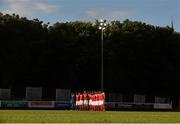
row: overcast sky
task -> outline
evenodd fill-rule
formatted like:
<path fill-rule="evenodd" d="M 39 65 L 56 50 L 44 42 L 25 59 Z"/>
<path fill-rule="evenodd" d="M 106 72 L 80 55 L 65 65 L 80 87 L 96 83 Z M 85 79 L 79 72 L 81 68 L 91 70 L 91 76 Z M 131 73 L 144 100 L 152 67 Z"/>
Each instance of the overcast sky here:
<path fill-rule="evenodd" d="M 112 20 L 118 20 L 122 21 L 125 19 L 129 19 L 135 21 L 142 21 L 154 25 L 163 26 L 170 25 L 172 17 L 174 23 L 174 27 L 176 31 L 180 32 L 180 0 L 0 0 L 0 12 L 4 13 L 8 13 L 10 14 L 14 13 L 30 18 L 28 19 L 38 18 L 46 23 L 49 22 L 52 24 L 56 22 L 62 22 L 79 20 L 84 21 L 94 21 L 101 18 L 111 21 Z"/>

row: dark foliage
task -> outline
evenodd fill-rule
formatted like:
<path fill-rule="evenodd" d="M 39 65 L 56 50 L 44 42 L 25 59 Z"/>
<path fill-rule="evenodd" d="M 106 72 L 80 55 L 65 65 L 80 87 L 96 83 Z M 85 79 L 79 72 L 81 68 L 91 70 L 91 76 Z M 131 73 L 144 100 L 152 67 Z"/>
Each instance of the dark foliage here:
<path fill-rule="evenodd" d="M 101 65 L 100 54 L 101 46 L 100 32 L 98 29 L 98 22 L 94 24 L 83 22 L 75 22 L 57 23 L 51 26 L 40 21 L 38 19 L 30 20 L 20 17 L 16 14 L 10 15 L 6 15 L 0 14 L 0 80 L 0 87 L 5 88 L 10 88 L 14 89 L 15 95 L 21 97 L 22 91 L 24 90 L 18 90 L 24 88 L 27 86 L 41 86 L 47 89 L 60 88 L 69 88 L 73 90 L 100 90 L 100 69 Z M 129 20 L 122 21 L 124 22 L 116 21 L 109 23 L 105 32 L 104 51 L 104 71 L 105 77 L 104 81 L 105 91 L 111 92 L 134 93 L 138 93 L 167 96 L 174 98 L 179 97 L 180 81 L 180 34 L 173 31 L 173 29 L 169 27 L 159 27 L 150 25 L 140 22 L 133 22 Z"/>

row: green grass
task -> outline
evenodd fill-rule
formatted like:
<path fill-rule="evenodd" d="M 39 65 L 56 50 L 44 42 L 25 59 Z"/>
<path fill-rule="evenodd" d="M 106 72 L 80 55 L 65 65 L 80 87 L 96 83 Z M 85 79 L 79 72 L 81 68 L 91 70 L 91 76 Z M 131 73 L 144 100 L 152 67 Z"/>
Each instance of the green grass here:
<path fill-rule="evenodd" d="M 42 123 L 46 122 L 47 123 L 58 123 L 65 122 L 69 123 L 73 122 L 82 123 L 82 122 L 87 123 L 85 122 L 94 123 L 100 123 L 98 122 L 107 123 L 119 123 L 127 123 L 131 122 L 142 123 L 180 123 L 180 112 L 134 112 L 114 111 L 99 112 L 85 111 L 70 111 L 52 110 L 0 110 L 0 123 L 12 123 L 10 122 L 32 123 L 37 122 Z"/>

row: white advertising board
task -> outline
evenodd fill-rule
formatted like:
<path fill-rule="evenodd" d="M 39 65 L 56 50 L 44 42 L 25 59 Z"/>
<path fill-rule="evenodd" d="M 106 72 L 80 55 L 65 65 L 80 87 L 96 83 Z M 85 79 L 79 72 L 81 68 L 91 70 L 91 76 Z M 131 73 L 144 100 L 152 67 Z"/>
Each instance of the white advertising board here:
<path fill-rule="evenodd" d="M 9 89 L 0 89 L 0 99 L 5 100 L 7 100 L 11 98 L 11 90 Z"/>
<path fill-rule="evenodd" d="M 110 93 L 109 96 L 109 102 L 122 102 L 123 101 L 123 97 L 121 93 Z"/>
<path fill-rule="evenodd" d="M 154 109 L 172 109 L 172 104 L 167 104 L 169 103 L 165 104 L 167 103 L 162 104 L 164 103 L 155 103 L 154 105 Z"/>
<path fill-rule="evenodd" d="M 159 97 L 155 96 L 155 103 L 170 103 L 170 102 L 169 98 L 163 97 Z"/>
<path fill-rule="evenodd" d="M 56 89 L 56 100 L 59 101 L 66 101 L 70 100 L 71 94 L 70 90 L 68 89 Z"/>
<path fill-rule="evenodd" d="M 141 95 L 135 94 L 134 97 L 134 103 L 145 103 L 145 95 Z"/>
<path fill-rule="evenodd" d="M 42 99 L 42 88 L 40 87 L 26 87 L 26 100 L 33 100 L 31 101 L 40 100 Z"/>

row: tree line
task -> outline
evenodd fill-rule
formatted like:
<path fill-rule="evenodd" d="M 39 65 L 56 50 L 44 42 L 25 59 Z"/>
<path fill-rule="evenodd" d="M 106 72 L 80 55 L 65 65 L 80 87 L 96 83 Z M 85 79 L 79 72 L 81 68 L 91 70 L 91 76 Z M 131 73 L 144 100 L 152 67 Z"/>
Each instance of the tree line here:
<path fill-rule="evenodd" d="M 0 88 L 11 88 L 17 91 L 16 94 L 21 95 L 22 90 L 17 90 L 29 86 L 41 86 L 50 89 L 57 88 L 69 88 L 73 90 L 100 90 L 101 74 L 101 32 L 98 28 L 99 24 L 98 20 L 94 23 L 77 21 L 69 22 L 58 22 L 52 25 L 46 24 L 38 19 L 31 20 L 16 14 L 9 15 L 0 13 L 0 80 Z M 179 98 L 180 80 L 180 33 L 173 30 L 173 28 L 168 26 L 164 27 L 155 26 L 141 22 L 127 20 L 121 21 L 113 21 L 108 24 L 104 33 L 104 90 L 108 92 L 137 93 L 165 96 L 173 98 Z"/>

